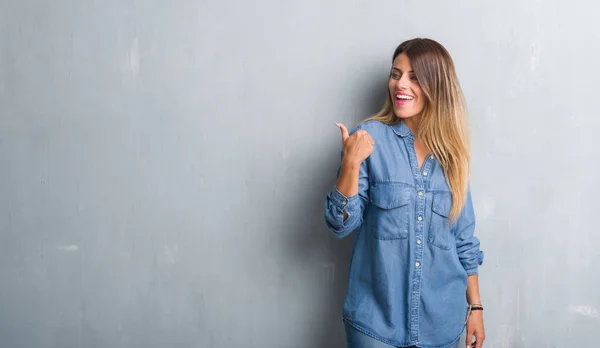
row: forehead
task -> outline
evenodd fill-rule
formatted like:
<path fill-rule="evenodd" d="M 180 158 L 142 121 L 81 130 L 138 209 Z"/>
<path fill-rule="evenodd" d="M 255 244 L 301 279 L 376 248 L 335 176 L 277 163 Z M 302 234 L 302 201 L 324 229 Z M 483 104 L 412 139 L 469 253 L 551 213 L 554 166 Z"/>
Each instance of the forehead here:
<path fill-rule="evenodd" d="M 394 59 L 393 66 L 395 68 L 397 68 L 403 71 L 408 71 L 412 70 L 412 67 L 409 59 L 405 53 L 403 53 L 399 55 Z"/>

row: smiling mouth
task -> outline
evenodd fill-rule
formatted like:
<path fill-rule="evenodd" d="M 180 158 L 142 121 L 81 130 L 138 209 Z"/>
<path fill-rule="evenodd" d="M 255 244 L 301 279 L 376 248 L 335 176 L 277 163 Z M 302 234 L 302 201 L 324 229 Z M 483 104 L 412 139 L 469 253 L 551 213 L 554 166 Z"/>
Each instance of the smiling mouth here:
<path fill-rule="evenodd" d="M 395 103 L 398 105 L 404 105 L 408 103 L 414 99 L 413 97 L 406 95 L 397 94 L 395 97 Z"/>
<path fill-rule="evenodd" d="M 411 96 L 407 95 L 397 94 L 396 96 L 396 100 L 399 101 L 409 101 L 415 99 Z"/>

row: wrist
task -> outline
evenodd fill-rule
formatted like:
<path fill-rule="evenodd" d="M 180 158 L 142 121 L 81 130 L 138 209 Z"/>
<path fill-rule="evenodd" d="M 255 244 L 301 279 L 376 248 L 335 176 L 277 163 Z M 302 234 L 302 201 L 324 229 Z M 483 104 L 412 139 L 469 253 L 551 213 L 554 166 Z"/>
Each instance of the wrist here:
<path fill-rule="evenodd" d="M 479 304 L 470 304 L 469 306 L 469 310 L 470 312 L 475 311 L 482 311 L 484 310 L 483 305 Z"/>
<path fill-rule="evenodd" d="M 348 171 L 357 171 L 360 169 L 360 165 L 361 163 L 353 159 L 344 157 L 342 160 L 342 168 L 347 170 Z"/>
<path fill-rule="evenodd" d="M 480 305 L 482 304 L 480 295 L 477 293 L 473 293 L 471 294 L 467 294 L 466 299 L 468 304 L 471 305 L 479 304 Z"/>

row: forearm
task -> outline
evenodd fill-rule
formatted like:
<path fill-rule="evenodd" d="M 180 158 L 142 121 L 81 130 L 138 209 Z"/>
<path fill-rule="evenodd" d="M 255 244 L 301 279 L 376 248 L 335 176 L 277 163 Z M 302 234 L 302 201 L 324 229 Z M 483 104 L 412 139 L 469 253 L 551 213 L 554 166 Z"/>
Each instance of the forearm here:
<path fill-rule="evenodd" d="M 358 193 L 359 189 L 359 180 L 360 164 L 351 163 L 343 159 L 340 172 L 336 185 L 336 189 L 346 197 L 350 197 Z M 344 221 L 349 217 L 345 209 L 344 212 Z"/>
<path fill-rule="evenodd" d="M 475 274 L 473 275 L 468 276 L 467 291 L 466 293 L 467 301 L 470 305 L 477 304 L 481 304 L 481 300 L 479 290 L 478 274 Z"/>
<path fill-rule="evenodd" d="M 342 162 L 339 176 L 336 185 L 337 190 L 345 196 L 349 197 L 353 196 L 358 193 L 359 189 L 359 181 L 360 163 L 356 164 L 344 159 Z"/>

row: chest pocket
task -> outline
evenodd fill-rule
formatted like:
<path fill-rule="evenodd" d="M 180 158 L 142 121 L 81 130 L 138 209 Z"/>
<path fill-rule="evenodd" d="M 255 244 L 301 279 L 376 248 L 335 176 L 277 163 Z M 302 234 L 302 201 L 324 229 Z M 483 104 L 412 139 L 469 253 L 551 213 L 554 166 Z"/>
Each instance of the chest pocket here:
<path fill-rule="evenodd" d="M 411 189 L 401 184 L 385 183 L 377 183 L 370 186 L 370 200 L 371 204 L 368 213 L 368 225 L 370 233 L 374 238 L 382 240 L 391 240 L 404 239 L 408 237 L 409 221 L 409 204 L 411 201 Z"/>
<path fill-rule="evenodd" d="M 452 203 L 452 198 L 450 193 L 435 193 L 433 195 L 431 221 L 428 240 L 431 244 L 445 250 L 450 250 L 456 242 L 451 232 L 449 216 Z"/>

